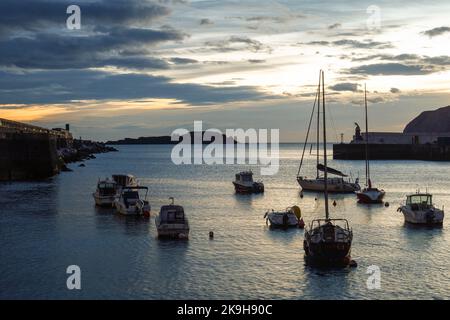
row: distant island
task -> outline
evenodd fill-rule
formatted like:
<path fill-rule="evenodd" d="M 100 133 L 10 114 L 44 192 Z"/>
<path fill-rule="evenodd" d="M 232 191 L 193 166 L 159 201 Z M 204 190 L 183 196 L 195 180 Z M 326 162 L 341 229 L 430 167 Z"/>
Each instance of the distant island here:
<path fill-rule="evenodd" d="M 158 145 L 165 144 L 169 144 L 173 145 L 179 143 L 183 137 L 182 135 L 178 141 L 172 141 L 170 136 L 151 136 L 149 137 L 129 138 L 125 138 L 120 140 L 112 141 L 107 141 L 106 144 L 109 145 L 150 145 L 154 144 Z M 222 134 L 223 141 L 224 145 L 226 142 L 231 143 L 238 143 L 234 139 L 226 136 L 227 135 Z M 202 141 L 202 144 L 209 144 L 215 141 L 213 136 L 211 141 Z M 191 143 L 194 144 L 194 132 L 190 132 L 191 138 Z M 202 132 L 202 136 L 206 132 Z"/>

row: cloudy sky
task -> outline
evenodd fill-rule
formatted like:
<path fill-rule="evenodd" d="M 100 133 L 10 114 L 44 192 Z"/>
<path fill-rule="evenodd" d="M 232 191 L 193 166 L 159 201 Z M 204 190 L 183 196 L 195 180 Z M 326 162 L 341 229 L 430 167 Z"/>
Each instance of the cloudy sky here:
<path fill-rule="evenodd" d="M 422 111 L 449 105 L 450 71 L 450 24 L 448 20 L 450 1 L 409 1 L 239 0 L 154 0 L 0 0 L 0 117 L 52 127 L 70 123 L 75 135 L 102 140 L 130 137 L 170 134 L 176 128 L 192 128 L 194 120 L 203 120 L 205 128 L 279 128 L 282 141 L 302 141 L 312 107 L 319 71 L 324 68 L 330 118 L 330 140 L 336 140 L 341 131 L 347 141 L 352 137 L 354 121 L 363 122 L 362 90 L 367 84 L 371 129 L 375 131 L 401 131 L 406 123 Z M 75 4 L 81 8 L 81 29 L 67 29 L 67 6 Z"/>

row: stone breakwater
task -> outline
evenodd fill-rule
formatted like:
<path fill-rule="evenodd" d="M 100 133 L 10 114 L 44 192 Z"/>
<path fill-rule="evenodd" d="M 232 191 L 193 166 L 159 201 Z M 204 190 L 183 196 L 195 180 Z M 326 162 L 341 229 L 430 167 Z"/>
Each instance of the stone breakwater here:
<path fill-rule="evenodd" d="M 68 130 L 56 129 L 51 130 L 4 119 L 0 119 L 0 181 L 38 180 L 47 178 L 55 175 L 62 171 L 70 171 L 66 166 L 66 164 L 95 158 L 94 154 L 115 151 L 117 150 L 99 142 L 80 140 L 74 140 Z"/>

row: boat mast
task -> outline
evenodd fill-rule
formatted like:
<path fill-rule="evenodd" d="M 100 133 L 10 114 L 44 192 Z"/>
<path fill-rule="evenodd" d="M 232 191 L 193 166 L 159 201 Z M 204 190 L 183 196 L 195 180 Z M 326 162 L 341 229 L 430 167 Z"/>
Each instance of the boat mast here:
<path fill-rule="evenodd" d="M 326 135 L 326 121 L 325 106 L 324 77 L 324 73 L 325 72 L 321 71 L 322 77 L 322 91 L 323 101 L 322 105 L 323 109 L 323 139 L 324 161 L 324 190 L 325 204 L 325 208 L 326 220 L 329 220 L 329 215 L 328 196 L 328 183 L 327 178 L 328 174 L 327 159 L 327 153 L 326 148 L 327 144 Z"/>
<path fill-rule="evenodd" d="M 365 96 L 365 116 L 366 136 L 365 142 L 366 170 L 366 186 L 369 186 L 370 175 L 370 171 L 368 153 L 368 119 L 367 102 L 367 98 L 366 83 L 364 88 Z"/>
<path fill-rule="evenodd" d="M 320 88 L 321 84 L 322 70 L 320 70 L 319 80 L 318 91 L 318 95 L 319 99 L 318 100 L 317 119 L 317 127 L 316 146 L 317 150 L 316 151 L 316 177 L 318 180 L 319 176 L 319 169 L 318 169 L 320 153 L 319 145 L 320 139 L 320 95 L 321 91 Z"/>
<path fill-rule="evenodd" d="M 313 110 L 312 110 L 308 126 L 306 137 L 303 148 L 300 164 L 298 170 L 297 177 L 301 176 L 300 175 L 300 171 L 303 163 L 306 146 L 307 145 L 311 127 L 312 121 L 314 117 L 314 114 L 316 106 L 317 101 L 320 100 L 320 95 L 319 91 L 317 92 L 316 93 L 315 98 L 313 106 Z M 310 155 L 313 145 L 311 142 Z M 320 85 L 320 75 L 319 77 L 319 87 Z"/>

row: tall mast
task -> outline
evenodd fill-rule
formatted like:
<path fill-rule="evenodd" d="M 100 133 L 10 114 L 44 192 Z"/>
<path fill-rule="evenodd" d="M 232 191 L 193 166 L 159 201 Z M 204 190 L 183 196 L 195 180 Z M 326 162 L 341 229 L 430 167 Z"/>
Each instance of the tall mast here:
<path fill-rule="evenodd" d="M 317 147 L 316 154 L 316 178 L 319 178 L 319 169 L 318 169 L 320 153 L 319 145 L 320 139 L 320 95 L 321 91 L 320 88 L 321 84 L 322 70 L 320 70 L 319 79 L 318 91 L 318 95 L 319 99 L 318 98 L 317 118 L 317 127 L 316 146 Z"/>
<path fill-rule="evenodd" d="M 321 71 L 322 77 L 322 91 L 323 101 L 322 105 L 323 109 L 323 139 L 324 161 L 324 187 L 325 207 L 325 211 L 327 221 L 329 218 L 328 193 L 328 183 L 327 178 L 328 174 L 327 159 L 327 153 L 326 146 L 327 148 L 326 131 L 326 124 L 325 103 L 325 99 L 324 78 L 324 73 L 325 72 Z"/>
<path fill-rule="evenodd" d="M 366 136 L 365 142 L 366 169 L 366 186 L 369 186 L 370 174 L 369 162 L 368 155 L 368 119 L 367 102 L 367 98 L 366 83 L 364 88 L 365 96 L 365 116 Z"/>

